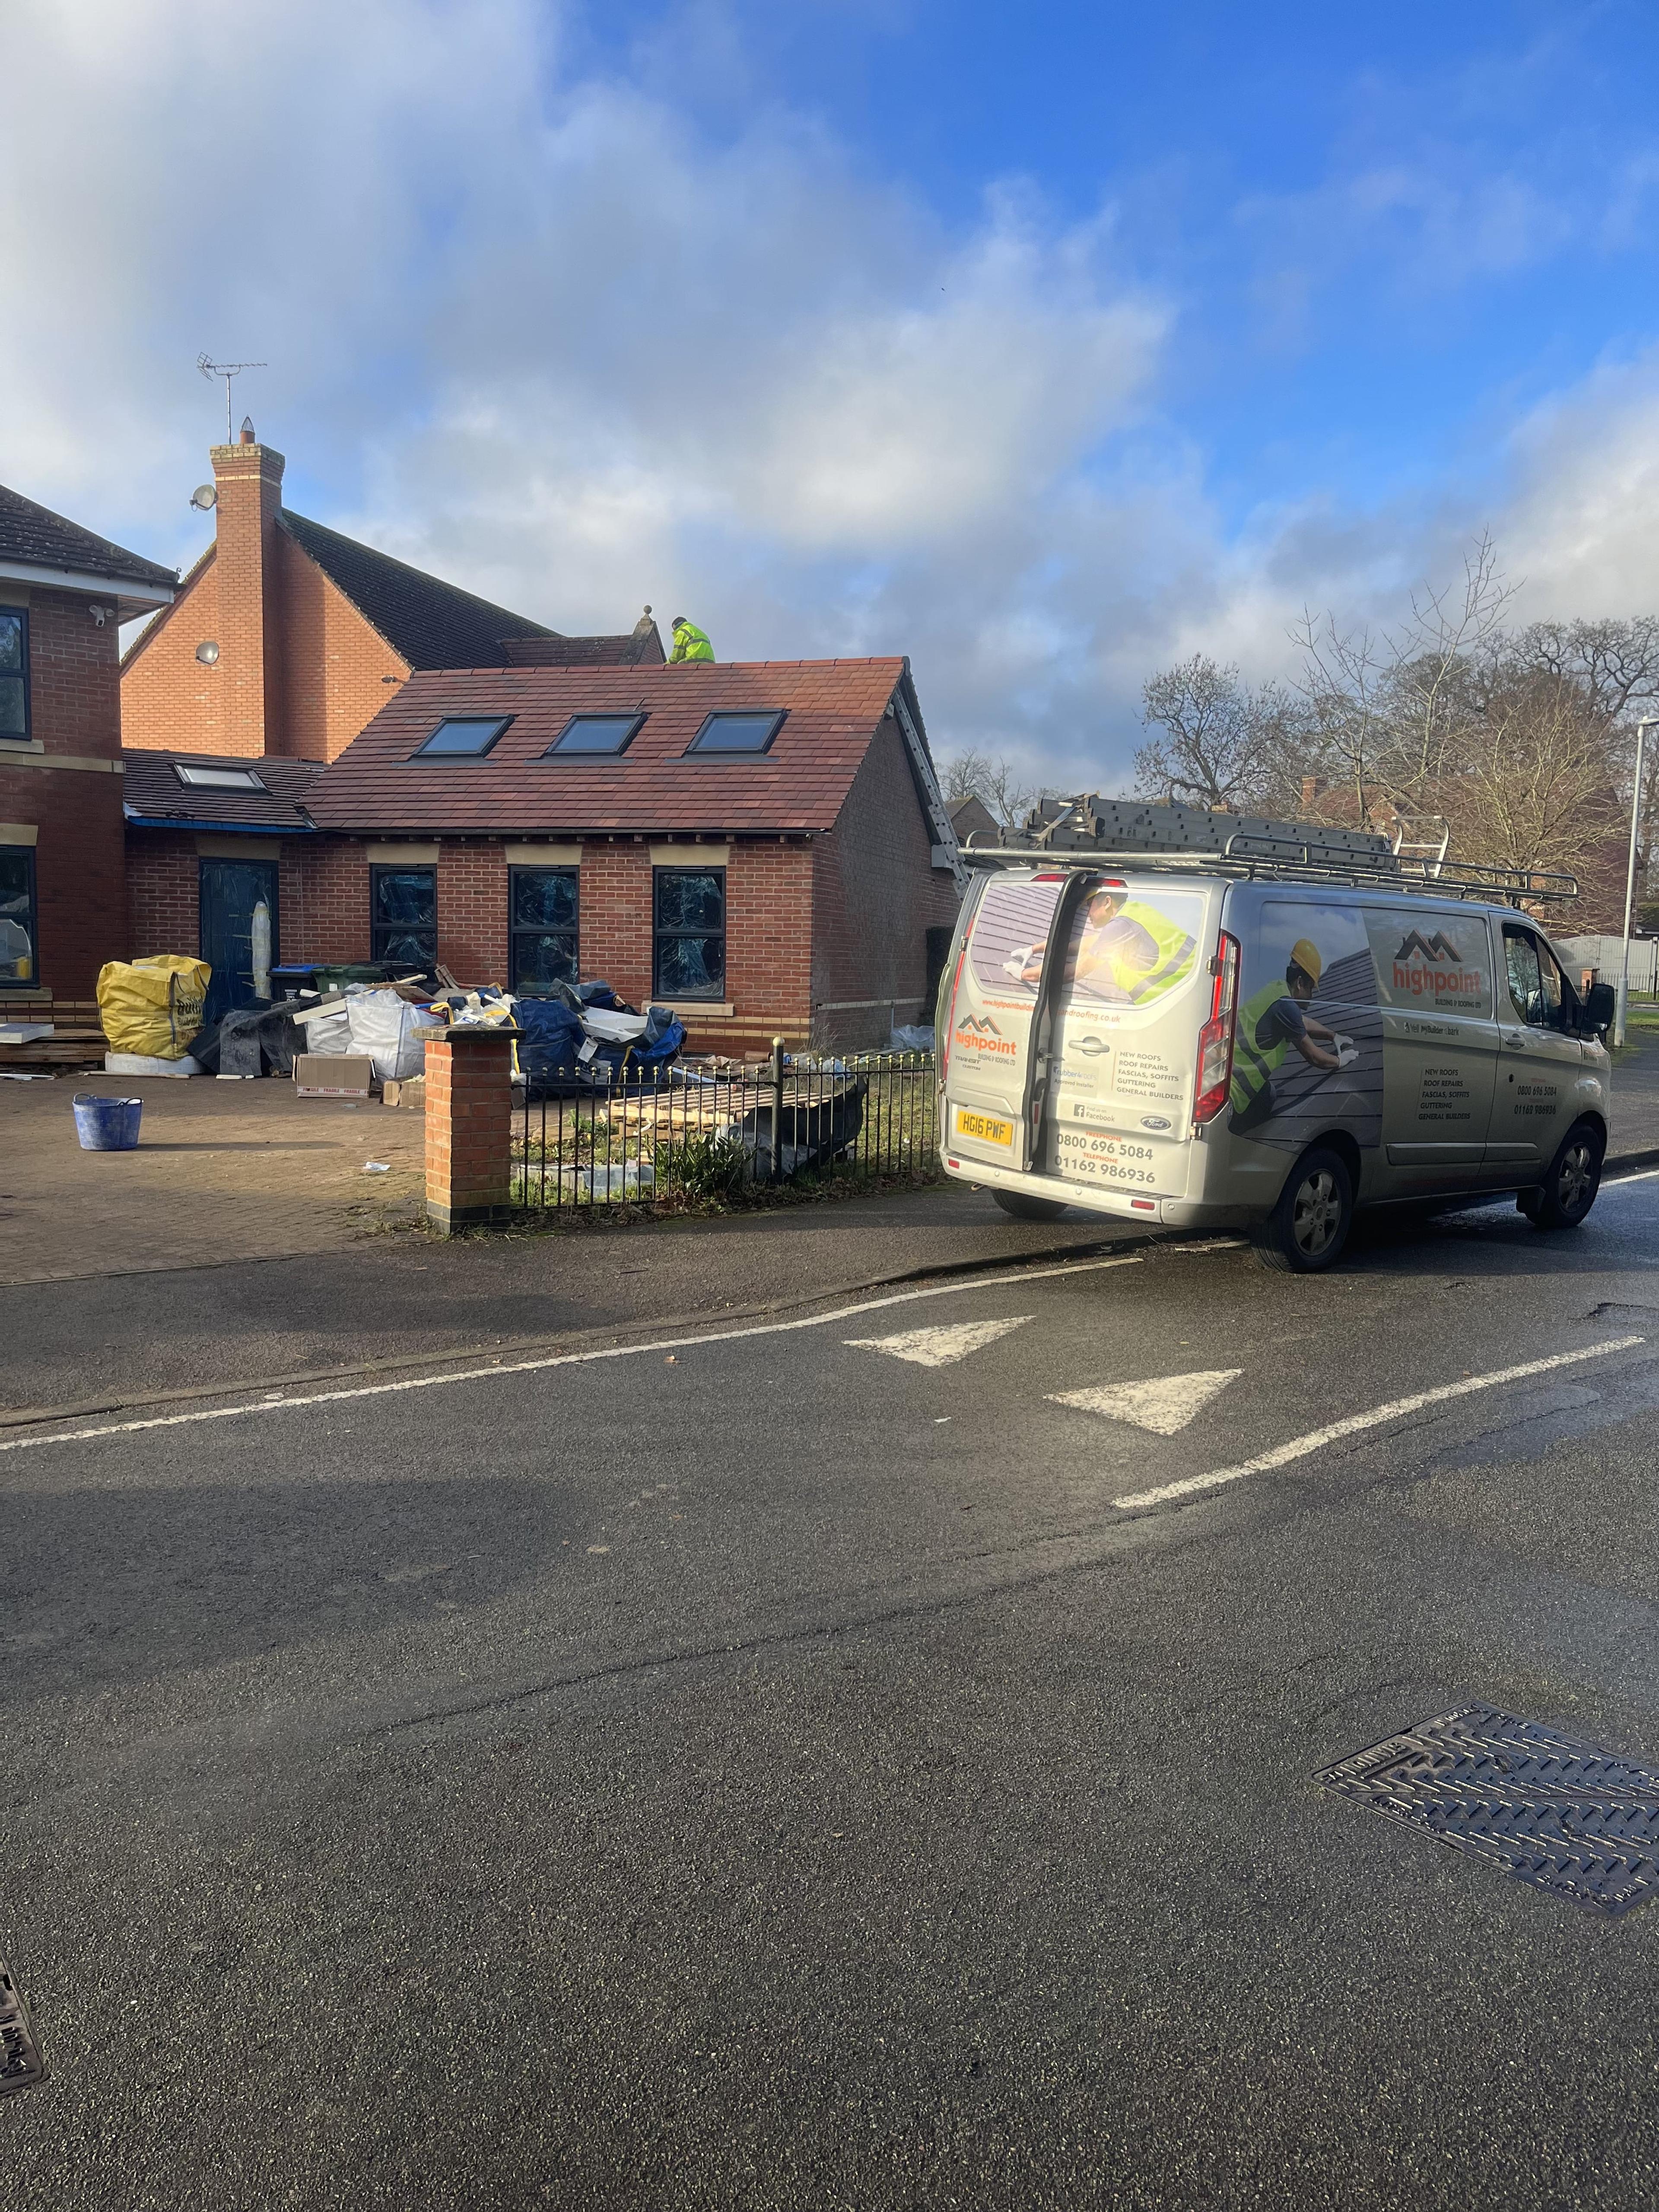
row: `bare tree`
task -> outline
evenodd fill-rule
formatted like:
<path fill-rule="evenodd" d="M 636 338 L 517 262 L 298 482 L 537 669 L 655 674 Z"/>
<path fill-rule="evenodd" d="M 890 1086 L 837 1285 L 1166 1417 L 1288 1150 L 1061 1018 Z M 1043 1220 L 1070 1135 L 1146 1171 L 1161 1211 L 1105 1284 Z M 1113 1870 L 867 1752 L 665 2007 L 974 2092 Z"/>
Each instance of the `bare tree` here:
<path fill-rule="evenodd" d="M 1332 778 L 1346 787 L 1360 819 L 1379 791 L 1398 807 L 1419 810 L 1430 787 L 1455 769 L 1463 738 L 1481 719 L 1471 674 L 1479 659 L 1502 637 L 1502 617 L 1516 589 L 1504 580 L 1491 537 L 1483 534 L 1465 556 L 1461 586 L 1421 586 L 1413 592 L 1407 617 L 1393 630 L 1341 629 L 1334 614 L 1307 611 L 1291 634 L 1304 660 L 1298 691 L 1308 710 L 1317 748 Z"/>
<path fill-rule="evenodd" d="M 1268 807 L 1293 808 L 1299 804 L 1302 780 L 1310 759 L 1307 712 L 1279 685 L 1247 686 L 1236 665 L 1219 665 L 1202 653 L 1150 678 L 1143 690 L 1144 724 L 1164 732 L 1140 749 L 1135 757 L 1135 789 L 1139 795 L 1232 811 Z"/>
<path fill-rule="evenodd" d="M 977 796 L 1005 827 L 1017 822 L 1031 805 L 1036 790 L 1023 779 L 1016 764 L 1006 756 L 990 756 L 971 748 L 945 758 L 939 764 L 940 782 L 947 805 L 954 806 L 970 796 Z"/>
<path fill-rule="evenodd" d="M 1610 751 L 1611 718 L 1591 703 L 1583 687 L 1568 678 L 1536 671 L 1492 695 L 1455 775 L 1441 784 L 1438 793 L 1459 859 L 1510 869 L 1583 871 L 1618 836 L 1620 811 Z"/>

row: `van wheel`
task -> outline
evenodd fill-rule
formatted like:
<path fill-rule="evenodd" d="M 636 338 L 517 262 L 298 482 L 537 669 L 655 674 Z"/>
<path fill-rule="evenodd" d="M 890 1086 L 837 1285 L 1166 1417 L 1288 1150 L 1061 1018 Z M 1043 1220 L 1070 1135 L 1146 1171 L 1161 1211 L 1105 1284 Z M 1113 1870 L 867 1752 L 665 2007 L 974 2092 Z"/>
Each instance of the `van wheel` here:
<path fill-rule="evenodd" d="M 1304 1155 L 1293 1170 L 1271 1215 L 1250 1237 L 1258 1261 L 1271 1269 L 1300 1273 L 1321 1272 L 1333 1266 L 1344 1250 L 1352 1218 L 1352 1184 L 1347 1166 L 1336 1152 L 1318 1147 Z"/>
<path fill-rule="evenodd" d="M 1589 1212 L 1599 1190 L 1604 1146 L 1599 1133 L 1592 1123 L 1583 1122 L 1570 1130 L 1557 1153 L 1541 1188 L 1522 1194 L 1518 1202 L 1522 1212 L 1540 1229 L 1553 1231 L 1578 1227 Z"/>
<path fill-rule="evenodd" d="M 1018 1219 L 1030 1221 L 1051 1221 L 1062 1216 L 1067 1210 L 1065 1202 L 1030 1196 L 1021 1193 L 996 1189 L 992 1192 L 994 1201 L 1005 1212 Z"/>

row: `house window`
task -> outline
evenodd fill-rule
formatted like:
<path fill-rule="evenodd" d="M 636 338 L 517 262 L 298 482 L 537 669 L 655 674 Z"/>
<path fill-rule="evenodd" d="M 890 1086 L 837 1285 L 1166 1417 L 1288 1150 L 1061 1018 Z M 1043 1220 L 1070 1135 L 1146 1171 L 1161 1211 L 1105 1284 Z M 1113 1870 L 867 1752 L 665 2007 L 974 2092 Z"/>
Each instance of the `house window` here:
<path fill-rule="evenodd" d="M 659 868 L 653 871 L 653 989 L 657 997 L 672 1002 L 697 999 L 720 1000 L 725 998 L 726 870 Z"/>
<path fill-rule="evenodd" d="M 448 718 L 440 723 L 410 757 L 478 757 L 488 753 L 514 719 L 511 715 L 490 717 Z"/>
<path fill-rule="evenodd" d="M 256 773 L 251 769 L 194 766 L 174 763 L 174 774 L 184 785 L 194 787 L 264 792 L 269 788 Z"/>
<path fill-rule="evenodd" d="M 687 750 L 691 753 L 719 755 L 756 755 L 768 750 L 786 715 L 783 711 L 713 713 L 708 715 Z"/>
<path fill-rule="evenodd" d="M 0 607 L 0 739 L 28 739 L 30 733 L 27 652 L 27 615 L 25 610 Z"/>
<path fill-rule="evenodd" d="M 509 870 L 511 933 L 510 988 L 516 994 L 543 996 L 560 983 L 578 981 L 579 871 L 574 867 L 548 868 L 514 867 Z"/>
<path fill-rule="evenodd" d="M 0 988 L 33 988 L 39 983 L 33 850 L 27 847 L 0 846 Z"/>
<path fill-rule="evenodd" d="M 371 957 L 374 962 L 428 969 L 437 957 L 435 867 L 377 866 L 371 868 Z"/>
<path fill-rule="evenodd" d="M 644 714 L 610 715 L 589 714 L 574 716 L 542 757 L 617 756 L 625 750 L 646 718 Z"/>

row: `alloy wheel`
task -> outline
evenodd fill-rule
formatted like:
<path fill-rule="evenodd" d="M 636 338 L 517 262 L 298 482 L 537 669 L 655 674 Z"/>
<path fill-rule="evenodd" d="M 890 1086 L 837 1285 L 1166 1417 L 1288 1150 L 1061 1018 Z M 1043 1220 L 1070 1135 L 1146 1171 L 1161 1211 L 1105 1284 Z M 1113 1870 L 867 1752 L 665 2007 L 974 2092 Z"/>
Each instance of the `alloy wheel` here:
<path fill-rule="evenodd" d="M 1343 1207 L 1335 1177 L 1328 1169 L 1321 1169 L 1307 1177 L 1297 1191 L 1292 1214 L 1292 1234 L 1298 1249 L 1310 1260 L 1318 1259 L 1329 1246 L 1340 1226 Z"/>
<path fill-rule="evenodd" d="M 1592 1148 L 1588 1139 L 1580 1139 L 1569 1146 L 1562 1158 L 1558 1179 L 1558 1202 L 1563 1212 L 1571 1216 L 1577 1211 L 1592 1191 L 1595 1176 L 1595 1163 Z"/>

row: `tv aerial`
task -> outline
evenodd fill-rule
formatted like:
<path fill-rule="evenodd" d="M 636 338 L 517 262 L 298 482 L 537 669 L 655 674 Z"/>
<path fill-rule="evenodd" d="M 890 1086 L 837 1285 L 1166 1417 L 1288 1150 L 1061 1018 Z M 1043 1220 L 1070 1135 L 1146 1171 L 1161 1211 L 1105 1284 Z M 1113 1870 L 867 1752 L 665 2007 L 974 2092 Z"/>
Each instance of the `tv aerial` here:
<path fill-rule="evenodd" d="M 226 387 L 227 427 L 226 444 L 232 444 L 234 437 L 232 422 L 231 385 L 234 377 L 246 369 L 269 365 L 262 362 L 248 362 L 234 363 L 216 363 L 204 352 L 198 356 L 197 366 L 200 374 L 210 380 L 223 378 Z"/>

